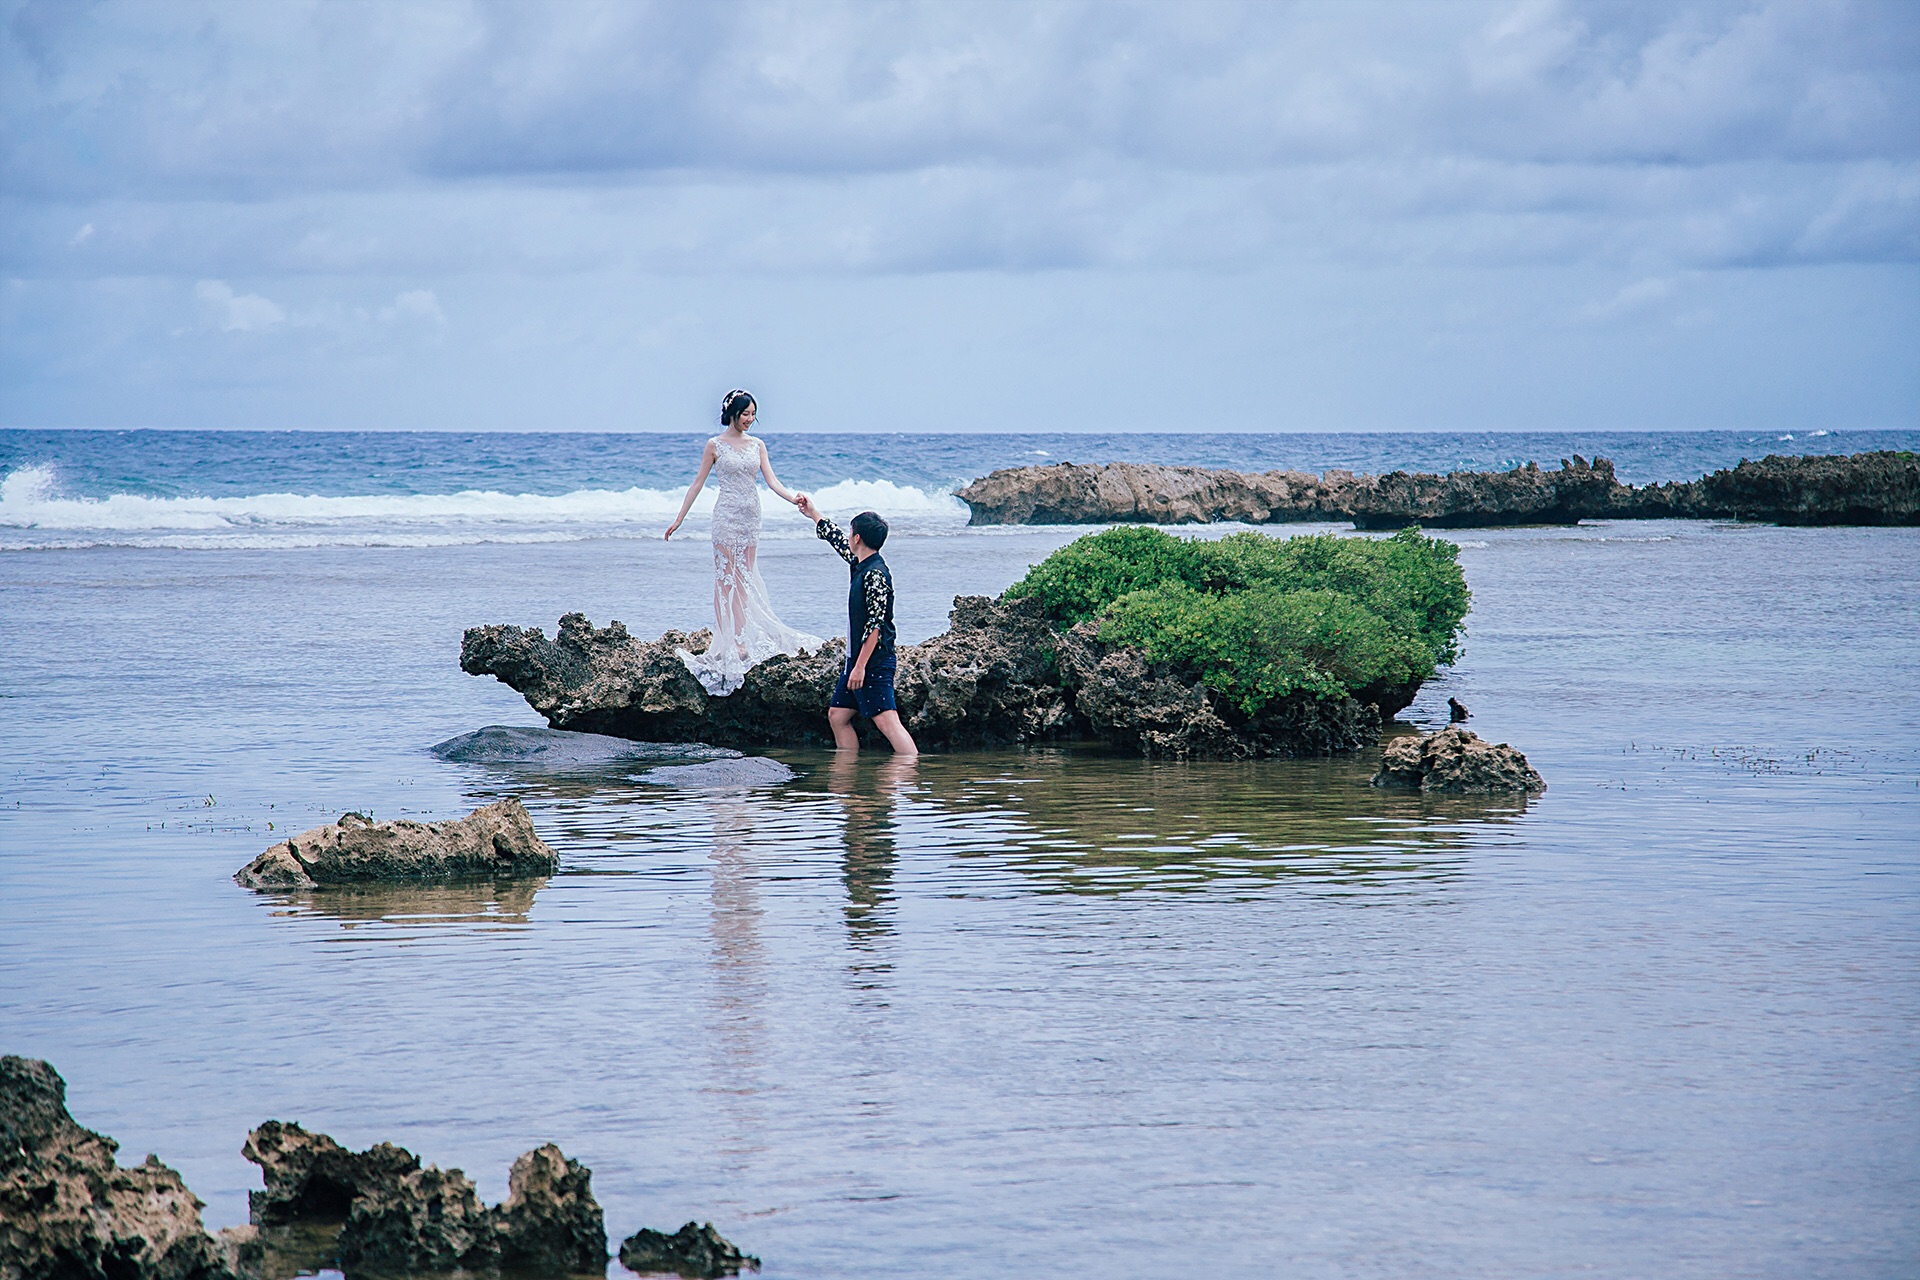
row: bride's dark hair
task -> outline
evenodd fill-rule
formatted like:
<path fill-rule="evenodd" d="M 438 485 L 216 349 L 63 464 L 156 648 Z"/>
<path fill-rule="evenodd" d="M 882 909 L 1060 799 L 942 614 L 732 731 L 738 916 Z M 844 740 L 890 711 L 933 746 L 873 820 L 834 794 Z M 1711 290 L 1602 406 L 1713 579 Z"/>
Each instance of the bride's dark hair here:
<path fill-rule="evenodd" d="M 747 390 L 737 388 L 727 392 L 723 399 L 720 420 L 722 426 L 730 426 L 750 407 L 758 408 L 754 398 Z"/>

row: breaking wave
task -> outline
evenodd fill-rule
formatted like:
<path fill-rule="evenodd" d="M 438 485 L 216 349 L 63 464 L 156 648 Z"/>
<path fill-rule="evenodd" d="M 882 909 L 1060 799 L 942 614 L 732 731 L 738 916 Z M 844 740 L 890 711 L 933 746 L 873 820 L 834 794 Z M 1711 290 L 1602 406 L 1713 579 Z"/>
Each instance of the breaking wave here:
<path fill-rule="evenodd" d="M 250 548 L 333 546 L 438 546 L 480 543 L 566 541 L 598 537 L 658 537 L 679 507 L 684 489 L 585 489 L 556 495 L 470 490 L 451 493 L 330 496 L 276 492 L 227 497 L 161 497 L 128 493 L 91 497 L 63 493 L 53 467 L 29 464 L 0 479 L 0 550 L 47 549 L 92 546 L 144 546 Z M 822 508 L 843 518 L 864 508 L 876 509 L 903 528 L 933 532 L 965 525 L 968 508 L 951 494 L 876 480 L 844 480 L 810 491 Z M 780 500 L 766 496 L 764 538 L 811 537 L 811 525 Z M 714 498 L 710 487 L 697 501 L 683 536 L 701 536 Z"/>

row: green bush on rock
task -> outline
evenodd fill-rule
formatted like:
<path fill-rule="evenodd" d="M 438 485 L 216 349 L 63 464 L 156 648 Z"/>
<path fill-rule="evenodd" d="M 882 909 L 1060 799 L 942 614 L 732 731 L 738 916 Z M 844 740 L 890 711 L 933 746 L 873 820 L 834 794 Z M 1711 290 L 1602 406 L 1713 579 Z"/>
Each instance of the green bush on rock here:
<path fill-rule="evenodd" d="M 1422 681 L 1458 657 L 1458 640 L 1470 599 L 1453 544 L 1408 529 L 1384 539 L 1316 535 L 1280 539 L 1247 531 L 1216 540 L 1183 539 L 1148 527 L 1121 527 L 1081 538 L 1050 555 L 1005 593 L 1005 598 L 1035 597 L 1052 620 L 1063 625 L 1097 621 L 1103 642 L 1139 647 L 1150 659 L 1189 670 L 1249 715 L 1292 693 L 1337 697 Z"/>

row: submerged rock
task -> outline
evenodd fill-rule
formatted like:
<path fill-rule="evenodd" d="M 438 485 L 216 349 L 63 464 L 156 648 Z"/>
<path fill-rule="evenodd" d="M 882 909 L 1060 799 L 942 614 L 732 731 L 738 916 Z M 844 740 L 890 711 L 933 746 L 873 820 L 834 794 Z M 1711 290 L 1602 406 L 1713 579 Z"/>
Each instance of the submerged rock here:
<path fill-rule="evenodd" d="M 483 1207 L 472 1183 L 461 1170 L 424 1166 L 411 1151 L 384 1143 L 355 1154 L 324 1134 L 310 1133 L 299 1126 L 271 1120 L 250 1134 L 242 1154 L 261 1167 L 265 1189 L 250 1196 L 251 1219 L 257 1228 L 303 1224 L 339 1225 L 330 1254 L 344 1268 L 377 1272 L 518 1269 L 573 1273 L 603 1271 L 607 1255 L 603 1213 L 592 1195 L 589 1170 L 551 1143 L 524 1154 L 511 1167 L 508 1199 L 493 1208 Z"/>
<path fill-rule="evenodd" d="M 235 874 L 236 883 L 255 890 L 299 889 L 390 880 L 513 878 L 552 874 L 557 867 L 557 854 L 539 838 L 519 800 L 506 799 L 476 810 L 465 818 L 433 824 L 404 820 L 376 823 L 359 813 L 344 814 L 338 823 L 315 828 L 272 846 Z"/>
<path fill-rule="evenodd" d="M 1320 478 L 1297 470 L 1253 473 L 1128 463 L 1082 466 L 1069 463 L 998 470 L 958 491 L 971 510 L 971 525 L 1351 521 L 1361 529 L 1493 527 L 1522 524 L 1571 524 L 1587 518 L 1730 518 L 1795 525 L 1912 525 L 1920 522 L 1920 454 L 1887 451 L 1843 456 L 1768 456 L 1691 481 L 1636 487 L 1619 484 L 1610 460 L 1571 457 L 1552 470 L 1530 463 L 1505 472 L 1395 473 L 1368 477 L 1333 469 Z"/>
<path fill-rule="evenodd" d="M 0 1279 L 22 1280 L 240 1280 L 259 1257 L 250 1232 L 231 1232 L 216 1240 L 205 1231 L 200 1214 L 202 1203 L 189 1191 L 180 1175 L 153 1155 L 130 1169 L 116 1164 L 114 1140 L 76 1124 L 65 1106 L 65 1082 L 48 1062 L 9 1055 L 0 1058 Z"/>
<path fill-rule="evenodd" d="M 1401 787 L 1420 791 L 1476 794 L 1537 793 L 1547 789 L 1541 775 L 1530 766 L 1523 754 L 1506 744 L 1489 744 L 1467 729 L 1451 727 L 1432 734 L 1394 738 L 1384 749 L 1381 767 L 1371 781 L 1375 787 Z"/>
<path fill-rule="evenodd" d="M 715 789 L 777 786 L 792 781 L 797 775 L 788 765 L 765 757 L 746 757 L 737 759 L 656 768 L 642 775 L 641 781 L 661 785 L 694 789 Z"/>
<path fill-rule="evenodd" d="M 759 1270 L 760 1258 L 744 1253 L 721 1236 L 710 1223 L 704 1224 L 689 1221 L 673 1234 L 644 1228 L 622 1242 L 618 1256 L 622 1265 L 639 1274 L 674 1274 L 686 1277 L 720 1277 L 738 1274 L 744 1268 Z"/>
<path fill-rule="evenodd" d="M 491 764 L 556 773 L 598 770 L 611 766 L 665 764 L 737 758 L 739 751 L 697 743 L 641 742 L 599 734 L 520 726 L 489 726 L 433 745 L 432 753 L 449 762 Z"/>
<path fill-rule="evenodd" d="M 1202 683 L 1150 662 L 1137 650 L 1104 646 L 1090 625 L 1062 632 L 1049 623 L 1038 600 L 957 597 L 945 635 L 899 648 L 895 695 L 900 714 L 924 749 L 1092 738 L 1151 756 L 1239 758 L 1320 754 L 1358 749 L 1377 740 L 1380 719 L 1410 703 L 1416 686 L 1364 690 L 1358 699 L 1287 698 L 1247 718 Z M 552 641 L 539 629 L 486 625 L 465 632 L 461 666 L 470 675 L 493 675 L 517 690 L 557 729 L 580 729 L 650 741 L 675 739 L 757 747 L 831 744 L 824 712 L 844 662 L 844 641 L 831 641 L 817 653 L 777 656 L 750 669 L 742 689 L 727 697 L 709 697 L 674 653 L 688 638 L 675 630 L 652 642 L 637 641 L 618 621 L 598 631 L 580 614 L 567 614 Z M 724 773 L 718 765 L 689 768 L 681 777 Z"/>

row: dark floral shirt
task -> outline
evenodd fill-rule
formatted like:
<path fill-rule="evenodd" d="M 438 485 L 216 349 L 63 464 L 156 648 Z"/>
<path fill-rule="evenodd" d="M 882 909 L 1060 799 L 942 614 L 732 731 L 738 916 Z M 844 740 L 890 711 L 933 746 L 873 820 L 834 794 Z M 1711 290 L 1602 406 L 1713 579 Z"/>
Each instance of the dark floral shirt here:
<path fill-rule="evenodd" d="M 858 634 L 862 637 L 881 628 L 889 616 L 892 599 L 891 575 L 880 573 L 869 575 L 864 592 L 864 618 Z M 825 541 L 851 566 L 858 568 L 860 562 L 842 531 L 831 519 L 822 517 L 816 524 L 816 536 Z"/>

